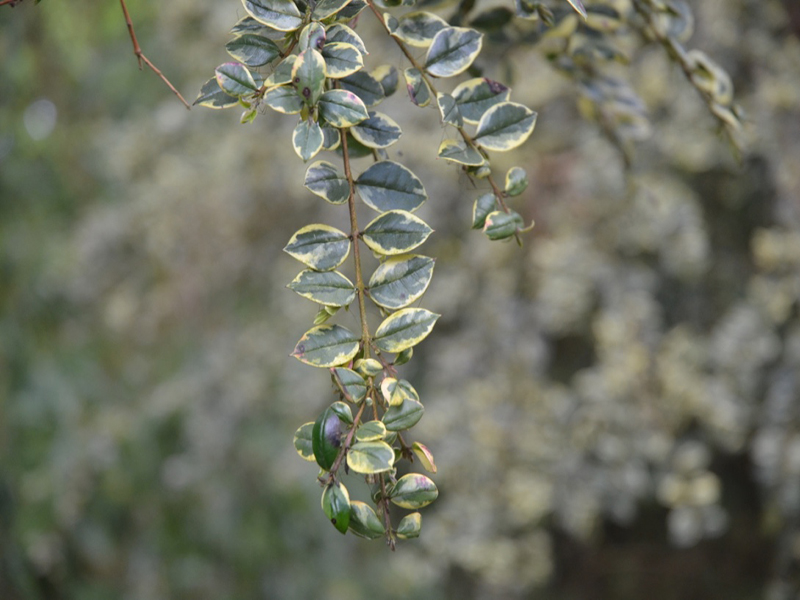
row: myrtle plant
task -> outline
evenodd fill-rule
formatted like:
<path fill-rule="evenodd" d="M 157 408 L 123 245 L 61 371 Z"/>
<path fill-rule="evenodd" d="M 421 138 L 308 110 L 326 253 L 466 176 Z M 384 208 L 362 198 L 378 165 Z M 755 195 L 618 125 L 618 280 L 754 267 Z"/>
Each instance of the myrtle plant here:
<path fill-rule="evenodd" d="M 376 108 L 398 89 L 401 73 L 391 64 L 366 69 L 367 48 L 355 29 L 362 11 L 372 14 L 378 27 L 396 44 L 409 64 L 401 71 L 410 102 L 419 107 L 438 106 L 438 120 L 449 133 L 431 155 L 460 165 L 471 178 L 486 179 L 490 190 L 475 199 L 472 224 L 493 240 L 517 238 L 529 228 L 505 200 L 524 191 L 528 183 L 524 169 L 513 166 L 500 183 L 493 175 L 488 152 L 512 150 L 525 142 L 534 129 L 537 113 L 510 99 L 510 88 L 496 81 L 468 75 L 448 92 L 437 88 L 438 81 L 467 73 L 482 50 L 483 35 L 474 29 L 454 26 L 432 12 L 416 11 L 394 14 L 385 10 L 410 5 L 405 1 L 376 4 L 375 0 L 242 0 L 248 15 L 235 24 L 226 50 L 236 60 L 219 66 L 194 103 L 212 108 L 243 107 L 242 123 L 251 123 L 266 108 L 297 118 L 291 143 L 298 157 L 309 164 L 303 184 L 310 192 L 348 212 L 350 228 L 347 232 L 323 223 L 306 224 L 292 235 L 284 250 L 306 267 L 287 287 L 320 306 L 313 325 L 299 340 L 291 355 L 308 365 L 329 371 L 334 396 L 316 419 L 299 426 L 293 442 L 301 458 L 318 464 L 323 511 L 337 530 L 371 539 L 384 538 L 392 549 L 398 540 L 418 537 L 421 527 L 420 509 L 437 499 L 438 488 L 427 475 L 413 472 L 401 475 L 403 461 L 420 463 L 429 474 L 436 474 L 435 458 L 425 444 L 412 440 L 410 431 L 423 417 L 424 406 L 412 384 L 401 376 L 397 369 L 412 358 L 413 348 L 428 336 L 440 315 L 415 305 L 430 285 L 435 259 L 415 253 L 433 231 L 415 212 L 427 199 L 426 189 L 416 174 L 389 154 L 403 132 L 394 119 Z M 366 478 L 374 506 L 351 498 L 342 476 L 351 472 Z M 357 305 L 360 332 L 328 322 L 340 309 Z M 378 215 L 363 227 L 358 223 L 356 197 Z M 369 278 L 364 272 L 364 252 L 373 253 L 379 264 Z M 337 270 L 351 254 L 355 282 Z M 382 320 L 373 331 L 369 324 L 368 304 L 374 305 Z M 390 516 L 391 505 L 411 511 L 398 521 Z M 362 157 L 372 162 L 358 171 L 353 162 Z M 330 152 L 329 160 L 316 159 L 321 152 Z"/>

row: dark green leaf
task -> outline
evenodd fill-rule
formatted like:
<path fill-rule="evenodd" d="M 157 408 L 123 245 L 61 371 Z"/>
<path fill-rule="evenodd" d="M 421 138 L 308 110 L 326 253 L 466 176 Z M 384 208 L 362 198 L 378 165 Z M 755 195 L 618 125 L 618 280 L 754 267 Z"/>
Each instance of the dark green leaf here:
<path fill-rule="evenodd" d="M 311 270 L 303 270 L 288 286 L 291 290 L 308 299 L 323 305 L 340 307 L 349 305 L 355 298 L 355 288 L 351 281 L 337 271 L 319 272 Z"/>
<path fill-rule="evenodd" d="M 358 96 L 351 92 L 343 90 L 329 90 L 321 95 L 318 105 L 320 115 L 326 122 L 337 128 L 351 127 L 368 118 L 368 112 L 366 107 L 362 101 Z"/>
<path fill-rule="evenodd" d="M 395 458 L 394 452 L 390 446 L 382 441 L 376 441 L 374 442 L 358 442 L 349 448 L 347 455 L 347 463 L 349 468 L 356 473 L 365 474 L 375 474 L 389 471 L 392 469 Z"/>
<path fill-rule="evenodd" d="M 328 150 L 336 150 L 341 145 L 341 136 L 339 130 L 328 125 L 322 126 L 323 134 L 323 149 Z"/>
<path fill-rule="evenodd" d="M 395 310 L 408 305 L 419 299 L 426 290 L 431 280 L 435 261 L 431 258 L 419 255 L 402 255 L 389 258 L 380 264 L 371 277 L 369 283 L 368 294 L 376 304 L 390 310 Z"/>
<path fill-rule="evenodd" d="M 480 52 L 482 45 L 482 39 L 483 35 L 472 29 L 456 27 L 447 27 L 437 33 L 427 53 L 425 65 L 426 72 L 438 77 L 450 77 L 461 73 L 469 67 Z"/>
<path fill-rule="evenodd" d="M 314 8 L 312 12 L 312 17 L 314 20 L 321 21 L 335 14 L 343 9 L 351 0 L 319 0 Z"/>
<path fill-rule="evenodd" d="M 415 473 L 410 473 L 400 478 L 390 492 L 391 501 L 395 504 L 403 508 L 412 509 L 417 509 L 428 505 L 434 501 L 438 496 L 438 491 L 433 481 L 428 478 L 427 476 Z"/>
<path fill-rule="evenodd" d="M 341 204 L 347 202 L 350 192 L 350 187 L 345 175 L 341 172 L 331 163 L 324 161 L 318 161 L 310 165 L 306 173 L 304 183 L 305 187 L 315 194 L 321 197 L 332 204 Z"/>
<path fill-rule="evenodd" d="M 352 1 L 336 14 L 336 20 L 341 21 L 348 22 L 355 18 L 358 14 L 368 6 L 364 0 L 350 0 Z"/>
<path fill-rule="evenodd" d="M 337 530 L 344 534 L 347 532 L 350 521 L 350 514 L 351 506 L 348 492 L 345 486 L 338 482 L 334 482 L 327 485 L 323 492 L 321 503 L 323 511 Z"/>
<path fill-rule="evenodd" d="M 379 161 L 372 165 L 357 178 L 355 184 L 360 196 L 365 203 L 376 211 L 383 212 L 390 210 L 403 210 L 411 212 L 416 210 L 428 199 L 425 190 L 420 180 L 411 171 L 401 164 L 391 161 Z"/>
<path fill-rule="evenodd" d="M 214 109 L 219 109 L 228 108 L 232 106 L 238 105 L 238 98 L 225 93 L 220 87 L 216 77 L 210 79 L 203 85 L 197 98 L 193 104 L 208 107 Z"/>
<path fill-rule="evenodd" d="M 419 343 L 429 334 L 440 315 L 421 308 L 406 308 L 393 313 L 383 321 L 376 331 L 373 340 L 376 346 L 382 351 L 394 353 L 398 353 Z"/>
<path fill-rule="evenodd" d="M 424 221 L 406 211 L 393 210 L 384 213 L 371 222 L 363 232 L 362 237 L 367 246 L 376 253 L 386 255 L 395 255 L 407 253 L 423 243 L 433 231 Z"/>
<path fill-rule="evenodd" d="M 358 428 L 356 434 L 356 439 L 360 442 L 370 442 L 383 440 L 387 432 L 386 428 L 383 422 L 375 420 L 371 420 L 363 423 Z"/>
<path fill-rule="evenodd" d="M 533 130 L 536 122 L 537 114 L 523 105 L 510 102 L 504 102 L 491 107 L 481 118 L 474 137 L 475 141 L 488 150 L 507 151 L 519 146 L 529 137 Z"/>
<path fill-rule="evenodd" d="M 293 31 L 302 25 L 302 17 L 300 12 L 294 2 L 290 0 L 243 0 L 243 4 L 246 11 L 256 20 L 274 29 L 281 31 Z"/>
<path fill-rule="evenodd" d="M 340 80 L 340 83 L 344 89 L 350 91 L 360 98 L 367 107 L 372 107 L 381 102 L 384 98 L 384 91 L 382 86 L 374 77 L 362 70 Z"/>
<path fill-rule="evenodd" d="M 329 470 L 335 461 L 340 449 L 345 428 L 343 424 L 331 407 L 327 407 L 319 416 L 313 425 L 311 437 L 313 454 L 316 461 L 321 468 L 325 470 Z"/>
<path fill-rule="evenodd" d="M 226 49 L 232 57 L 250 67 L 259 67 L 268 64 L 280 56 L 280 50 L 275 42 L 265 37 L 253 34 L 246 34 L 232 40 L 226 45 Z"/>
<path fill-rule="evenodd" d="M 382 419 L 388 431 L 403 431 L 409 429 L 418 423 L 422 417 L 424 412 L 424 407 L 419 401 L 406 399 L 401 406 L 394 406 L 387 409 Z"/>
<path fill-rule="evenodd" d="M 359 350 L 360 338 L 345 328 L 338 325 L 322 325 L 314 327 L 303 335 L 297 344 L 292 355 L 303 363 L 322 368 L 339 366 L 348 362 L 353 359 Z"/>
<path fill-rule="evenodd" d="M 232 35 L 239 36 L 248 33 L 254 33 L 259 34 L 265 31 L 265 25 L 259 22 L 248 15 L 239 20 L 233 27 L 231 30 Z"/>
<path fill-rule="evenodd" d="M 250 72 L 246 67 L 239 63 L 231 62 L 220 65 L 215 71 L 216 79 L 219 86 L 226 94 L 233 96 L 238 97 L 255 92 L 258 88 Z"/>
<path fill-rule="evenodd" d="M 305 162 L 311 159 L 322 149 L 323 137 L 322 131 L 318 123 L 310 119 L 300 121 L 293 132 L 292 141 L 293 147 L 298 156 Z"/>
<path fill-rule="evenodd" d="M 340 401 L 336 401 L 331 404 L 331 408 L 337 415 L 342 422 L 348 425 L 353 425 L 354 421 L 352 413 L 350 407 L 344 402 Z"/>
<path fill-rule="evenodd" d="M 524 223 L 519 215 L 513 211 L 509 213 L 502 211 L 495 211 L 486 216 L 483 229 L 484 233 L 492 240 L 498 240 L 510 238 L 518 229 L 523 227 Z"/>
<path fill-rule="evenodd" d="M 464 120 L 469 123 L 477 124 L 485 112 L 494 105 L 508 100 L 510 93 L 510 89 L 501 83 L 484 78 L 475 78 L 462 83 L 455 88 L 452 94 L 455 99 Z"/>
<path fill-rule="evenodd" d="M 401 130 L 397 123 L 385 114 L 379 112 L 369 111 L 369 118 L 352 127 L 350 133 L 360 142 L 364 145 L 371 148 L 385 148 L 398 141 L 402 134 Z"/>
<path fill-rule="evenodd" d="M 327 271 L 335 269 L 344 261 L 350 250 L 350 241 L 349 236 L 339 230 L 324 224 L 314 224 L 303 227 L 294 234 L 285 248 L 284 251 L 313 269 L 320 271 Z"/>

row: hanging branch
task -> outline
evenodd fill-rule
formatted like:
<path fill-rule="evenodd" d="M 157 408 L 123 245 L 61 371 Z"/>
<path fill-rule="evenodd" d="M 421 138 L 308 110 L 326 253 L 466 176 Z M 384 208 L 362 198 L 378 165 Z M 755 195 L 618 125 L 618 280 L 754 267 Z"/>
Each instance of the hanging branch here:
<path fill-rule="evenodd" d="M 184 104 L 187 109 L 190 109 L 190 105 L 166 77 L 146 56 L 141 49 L 137 40 L 131 19 L 126 5 L 124 0 L 120 0 L 121 7 L 123 12 L 131 40 L 133 45 L 133 49 L 138 61 L 140 71 L 143 67 L 143 63 L 147 65 L 169 88 L 180 100 Z M 3 0 L 4 3 L 18 1 L 22 0 Z"/>

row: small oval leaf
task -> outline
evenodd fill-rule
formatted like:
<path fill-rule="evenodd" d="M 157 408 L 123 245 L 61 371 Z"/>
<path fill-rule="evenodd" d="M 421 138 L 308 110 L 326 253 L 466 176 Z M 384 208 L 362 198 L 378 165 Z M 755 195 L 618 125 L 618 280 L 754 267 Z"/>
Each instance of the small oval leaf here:
<path fill-rule="evenodd" d="M 298 342 L 292 354 L 295 358 L 308 365 L 322 368 L 339 366 L 351 361 L 359 351 L 360 343 L 360 338 L 347 329 L 338 325 L 320 325 L 313 328 L 304 334 Z"/>
<path fill-rule="evenodd" d="M 432 42 L 437 33 L 443 29 L 449 27 L 448 23 L 440 17 L 432 13 L 423 11 L 408 13 L 398 20 L 397 24 L 392 33 L 393 35 L 409 45 L 417 47 L 428 47 Z"/>
<path fill-rule="evenodd" d="M 369 117 L 368 112 L 362 100 L 353 93 L 345 90 L 329 90 L 321 95 L 318 105 L 320 115 L 326 122 L 335 127 L 340 128 L 350 127 L 359 123 Z"/>
<path fill-rule="evenodd" d="M 478 150 L 462 141 L 448 139 L 444 139 L 440 145 L 438 152 L 438 157 L 449 161 L 468 166 L 479 166 L 483 164 L 485 160 Z"/>
<path fill-rule="evenodd" d="M 351 515 L 349 529 L 357 536 L 372 540 L 380 538 L 384 535 L 384 527 L 374 510 L 370 506 L 363 502 L 359 501 L 351 501 Z"/>
<path fill-rule="evenodd" d="M 304 424 L 296 430 L 293 442 L 296 450 L 300 457 L 309 462 L 314 462 L 315 458 L 313 450 L 312 437 L 312 433 L 314 426 L 314 422 L 309 422 Z"/>
<path fill-rule="evenodd" d="M 340 11 L 349 4 L 351 0 L 320 0 L 314 7 L 312 14 L 312 18 L 317 21 L 321 21 L 335 14 Z"/>
<path fill-rule="evenodd" d="M 498 82 L 483 78 L 475 78 L 459 84 L 453 91 L 452 95 L 455 99 L 464 120 L 472 124 L 477 124 L 485 112 L 494 105 L 508 100 L 511 89 Z"/>
<path fill-rule="evenodd" d="M 263 66 L 271 62 L 280 56 L 280 50 L 275 42 L 265 37 L 254 34 L 245 34 L 238 37 L 226 44 L 226 49 L 231 56 L 240 62 L 250 67 L 258 67 Z"/>
<path fill-rule="evenodd" d="M 351 505 L 348 492 L 345 486 L 338 482 L 333 482 L 324 489 L 321 500 L 321 504 L 323 511 L 339 532 L 345 535 L 349 527 L 351 512 Z"/>
<path fill-rule="evenodd" d="M 412 509 L 417 509 L 428 505 L 434 501 L 438 496 L 438 490 L 432 480 L 424 475 L 414 473 L 410 473 L 400 478 L 390 492 L 390 498 L 393 503 L 403 508 Z"/>
<path fill-rule="evenodd" d="M 394 313 L 385 319 L 378 328 L 373 339 L 376 346 L 384 352 L 398 353 L 419 343 L 429 334 L 440 315 L 421 308 L 405 308 Z"/>
<path fill-rule="evenodd" d="M 424 407 L 419 401 L 407 399 L 399 406 L 390 406 L 384 414 L 382 419 L 388 431 L 401 431 L 409 429 L 418 423 L 422 417 L 424 412 Z"/>
<path fill-rule="evenodd" d="M 439 107 L 441 117 L 444 124 L 449 124 L 459 128 L 463 126 L 464 121 L 454 97 L 451 94 L 437 93 L 437 103 Z"/>
<path fill-rule="evenodd" d="M 397 255 L 409 252 L 423 243 L 433 231 L 426 223 L 409 212 L 398 210 L 391 210 L 380 215 L 368 225 L 362 234 L 362 238 L 369 248 L 378 254 L 387 255 Z"/>
<path fill-rule="evenodd" d="M 327 271 L 335 269 L 345 260 L 350 250 L 350 239 L 344 232 L 324 224 L 313 224 L 304 227 L 297 231 L 283 250 L 301 262 L 318 271 Z"/>
<path fill-rule="evenodd" d="M 256 20 L 274 29 L 281 31 L 294 31 L 302 25 L 302 17 L 299 10 L 293 1 L 289 0 L 243 0 L 243 4 L 246 11 Z"/>
<path fill-rule="evenodd" d="M 343 42 L 332 42 L 324 45 L 322 49 L 322 55 L 325 60 L 326 69 L 326 73 L 329 78 L 342 78 L 352 74 L 363 68 L 363 60 L 362 55 L 354 45 Z"/>
<path fill-rule="evenodd" d="M 419 70 L 415 68 L 408 68 L 404 70 L 404 77 L 406 81 L 407 89 L 410 98 L 413 103 L 420 107 L 426 107 L 431 101 L 432 97 L 432 93 L 431 89 Z"/>
<path fill-rule="evenodd" d="M 292 137 L 292 145 L 297 155 L 305 162 L 311 159 L 322 149 L 323 141 L 323 136 L 322 131 L 318 123 L 310 119 L 306 119 L 299 122 L 294 131 Z"/>
<path fill-rule="evenodd" d="M 472 229 L 482 229 L 484 226 L 486 218 L 490 213 L 496 210 L 496 199 L 494 193 L 490 192 L 487 192 L 478 197 L 475 202 L 473 208 L 473 214 Z"/>
<path fill-rule="evenodd" d="M 403 255 L 389 258 L 380 264 L 371 277 L 369 283 L 367 292 L 372 300 L 378 305 L 391 310 L 402 308 L 412 303 L 421 297 L 427 289 L 432 277 L 435 261 L 431 258 L 419 255 Z"/>
<path fill-rule="evenodd" d="M 285 114 L 295 114 L 300 113 L 303 107 L 303 99 L 297 95 L 295 89 L 289 86 L 279 86 L 268 90 L 264 97 L 264 101 L 269 107 L 278 112 Z"/>
<path fill-rule="evenodd" d="M 297 95 L 304 99 L 307 104 L 311 106 L 315 105 L 323 93 L 326 79 L 326 63 L 320 52 L 312 48 L 310 48 L 298 54 L 292 70 L 292 80 L 296 87 Z"/>
<path fill-rule="evenodd" d="M 401 130 L 395 121 L 386 115 L 379 112 L 369 111 L 369 118 L 352 127 L 350 132 L 360 143 L 370 148 L 386 148 L 398 141 L 402 134 Z"/>
<path fill-rule="evenodd" d="M 291 290 L 312 301 L 322 305 L 339 307 L 349 305 L 354 301 L 356 292 L 353 284 L 347 277 L 336 271 L 319 272 L 312 270 L 303 270 L 288 286 Z"/>
<path fill-rule="evenodd" d="M 342 436 L 345 429 L 343 424 L 335 413 L 331 407 L 327 407 L 319 416 L 313 425 L 311 436 L 313 456 L 320 467 L 326 471 L 330 469 L 337 457 L 341 446 Z"/>
<path fill-rule="evenodd" d="M 536 121 L 537 113 L 523 105 L 511 102 L 504 102 L 491 107 L 482 117 L 478 124 L 474 138 L 476 142 L 488 150 L 507 151 L 517 147 L 523 143 L 532 134 Z"/>
<path fill-rule="evenodd" d="M 433 455 L 425 445 L 415 441 L 412 446 L 412 450 L 420 461 L 420 462 L 427 471 L 433 474 L 437 473 L 437 468 L 435 464 Z"/>
<path fill-rule="evenodd" d="M 513 211 L 507 213 L 503 211 L 495 211 L 487 215 L 483 228 L 484 233 L 492 240 L 498 240 L 507 239 L 514 235 L 515 232 L 523 227 L 524 223 L 520 215 Z"/>
<path fill-rule="evenodd" d="M 335 24 L 327 28 L 326 32 L 327 36 L 326 39 L 327 43 L 338 42 L 344 42 L 352 45 L 356 47 L 362 55 L 367 55 L 368 53 L 362 39 L 360 37 L 353 29 L 343 24 Z"/>
<path fill-rule="evenodd" d="M 427 195 L 421 182 L 417 176 L 406 167 L 393 161 L 380 161 L 375 163 L 362 173 L 355 182 L 355 186 L 365 204 L 376 211 L 383 212 L 391 210 L 402 210 L 412 212 L 418 209 L 427 199 Z"/>
<path fill-rule="evenodd" d="M 403 539 L 413 539 L 419 537 L 421 529 L 421 515 L 419 512 L 415 512 L 403 517 L 398 525 L 396 532 L 398 538 Z"/>
<path fill-rule="evenodd" d="M 238 99 L 224 92 L 220 87 L 216 77 L 208 80 L 202 87 L 197 98 L 192 104 L 202 106 L 214 109 L 220 109 L 227 108 L 238 105 Z"/>
<path fill-rule="evenodd" d="M 386 435 L 387 431 L 383 422 L 375 420 L 371 420 L 361 424 L 356 432 L 356 439 L 361 442 L 381 441 Z"/>
<path fill-rule="evenodd" d="M 505 179 L 505 188 L 504 190 L 508 196 L 517 196 L 524 192 L 528 185 L 528 179 L 525 170 L 520 167 L 512 167 L 507 173 Z"/>
<path fill-rule="evenodd" d="M 306 173 L 304 183 L 305 187 L 331 204 L 341 204 L 346 202 L 349 197 L 350 187 L 345 175 L 338 170 L 334 165 L 326 161 L 318 161 L 309 166 Z"/>
<path fill-rule="evenodd" d="M 437 77 L 450 77 L 460 74 L 470 66 L 480 52 L 482 45 L 482 34 L 470 28 L 452 27 L 447 27 L 438 32 L 432 42 L 426 57 L 425 68 L 428 73 Z"/>
<path fill-rule="evenodd" d="M 240 97 L 246 94 L 250 94 L 258 90 L 258 88 L 252 75 L 248 69 L 240 63 L 230 62 L 221 65 L 215 70 L 215 74 L 217 82 L 222 91 L 231 96 Z"/>
<path fill-rule="evenodd" d="M 384 90 L 380 83 L 372 75 L 362 70 L 339 80 L 342 88 L 353 93 L 361 99 L 365 106 L 372 107 L 381 102 L 385 98 Z"/>
<path fill-rule="evenodd" d="M 366 382 L 362 376 L 353 370 L 342 367 L 333 369 L 333 376 L 337 386 L 347 400 L 354 403 L 359 403 L 366 397 L 367 386 Z"/>
<path fill-rule="evenodd" d="M 389 471 L 392 469 L 395 457 L 393 449 L 387 444 L 381 441 L 376 441 L 372 442 L 358 442 L 349 448 L 347 455 L 347 464 L 352 471 L 362 474 L 375 474 Z"/>

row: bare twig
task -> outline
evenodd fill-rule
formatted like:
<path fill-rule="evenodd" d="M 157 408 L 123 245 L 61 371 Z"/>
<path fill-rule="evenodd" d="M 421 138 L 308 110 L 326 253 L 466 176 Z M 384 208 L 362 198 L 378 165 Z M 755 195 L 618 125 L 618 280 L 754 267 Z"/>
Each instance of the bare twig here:
<path fill-rule="evenodd" d="M 190 109 L 190 105 L 166 77 L 146 56 L 141 49 L 137 40 L 131 19 L 126 5 L 125 0 L 120 0 L 120 4 L 124 15 L 129 34 L 133 45 L 133 50 L 139 64 L 139 69 L 143 69 L 143 63 L 149 67 L 169 88 L 180 100 L 184 104 L 187 109 Z M 16 1 L 20 0 L 3 0 L 3 3 Z"/>

